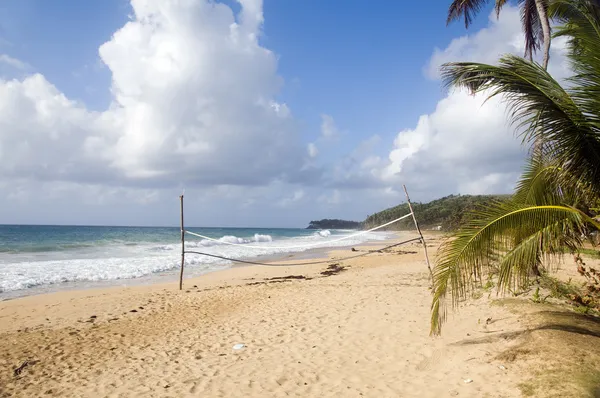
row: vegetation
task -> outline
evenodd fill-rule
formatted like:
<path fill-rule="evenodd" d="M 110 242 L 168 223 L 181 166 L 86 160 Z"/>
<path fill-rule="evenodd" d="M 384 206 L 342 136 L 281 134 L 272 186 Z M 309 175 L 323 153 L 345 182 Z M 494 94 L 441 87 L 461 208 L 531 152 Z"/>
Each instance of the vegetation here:
<path fill-rule="evenodd" d="M 585 278 L 586 282 L 583 286 L 585 290 L 573 293 L 569 295 L 570 300 L 581 306 L 586 308 L 586 314 L 589 310 L 600 311 L 600 272 L 592 267 L 587 266 L 579 254 L 578 253 L 575 257 L 578 273 Z"/>
<path fill-rule="evenodd" d="M 582 254 L 585 254 L 595 259 L 600 259 L 600 250 L 594 249 L 582 248 L 578 251 Z"/>
<path fill-rule="evenodd" d="M 540 48 L 540 44 L 544 43 L 542 68 L 546 69 L 548 64 L 551 39 L 550 23 L 548 13 L 548 6 L 549 0 L 519 0 L 518 2 L 521 8 L 521 17 L 523 30 L 525 38 L 525 52 L 524 56 L 531 59 L 534 52 Z M 454 20 L 464 18 L 465 26 L 468 28 L 472 21 L 473 16 L 482 9 L 487 2 L 486 0 L 453 0 L 449 8 L 447 22 L 448 24 Z M 507 0 L 495 0 L 495 8 L 498 17 Z"/>
<path fill-rule="evenodd" d="M 441 72 L 448 86 L 467 88 L 474 93 L 485 92 L 489 97 L 500 96 L 508 103 L 510 117 L 525 144 L 540 143 L 535 155 L 530 158 L 515 192 L 510 200 L 490 204 L 471 212 L 459 230 L 441 246 L 434 272 L 434 295 L 432 304 L 431 333 L 439 334 L 446 315 L 446 300 L 449 295 L 453 306 L 470 294 L 491 272 L 498 275 L 497 288 L 502 291 L 518 291 L 527 287 L 532 276 L 541 274 L 546 266 L 566 252 L 575 253 L 582 247 L 584 238 L 600 227 L 595 211 L 600 195 L 600 69 L 600 3 L 593 0 L 553 0 L 548 10 L 551 17 L 560 23 L 555 35 L 566 37 L 568 41 L 567 51 L 573 73 L 563 88 L 540 64 L 510 55 L 501 58 L 498 66 L 467 62 L 445 64 Z"/>
<path fill-rule="evenodd" d="M 420 227 L 426 229 L 434 228 L 440 225 L 442 230 L 446 231 L 450 231 L 459 227 L 463 221 L 464 216 L 470 212 L 485 205 L 495 202 L 501 202 L 509 199 L 509 195 L 480 195 L 476 196 L 468 195 L 451 195 L 426 203 L 412 203 L 414 211 L 417 216 Z M 411 211 L 406 203 L 382 211 L 372 215 L 368 216 L 364 223 L 365 228 L 372 228 L 376 226 L 381 225 L 407 214 Z M 414 230 L 415 228 L 412 218 L 407 218 L 389 226 L 387 230 Z"/>
<path fill-rule="evenodd" d="M 354 221 L 349 221 L 337 219 L 324 219 L 316 221 L 310 221 L 309 225 L 306 229 L 359 229 L 362 227 L 362 223 Z"/>

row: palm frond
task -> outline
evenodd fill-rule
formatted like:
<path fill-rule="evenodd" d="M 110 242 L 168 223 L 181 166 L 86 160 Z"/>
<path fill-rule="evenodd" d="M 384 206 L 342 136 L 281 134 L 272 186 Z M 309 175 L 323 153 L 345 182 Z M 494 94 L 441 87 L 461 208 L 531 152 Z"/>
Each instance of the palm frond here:
<path fill-rule="evenodd" d="M 599 28 L 600 20 L 600 1 L 580 0 L 553 0 L 550 4 L 548 12 L 550 17 L 558 23 L 554 37 L 567 37 L 569 48 L 572 52 L 571 55 L 576 54 L 581 51 L 591 53 L 600 48 L 600 32 Z"/>
<path fill-rule="evenodd" d="M 463 227 L 440 247 L 434 271 L 434 293 L 432 305 L 431 334 L 439 334 L 446 317 L 446 307 L 445 300 L 449 292 L 454 307 L 475 287 L 477 282 L 497 264 L 500 257 L 501 282 L 500 286 L 504 289 L 512 285 L 522 286 L 529 278 L 529 274 L 543 253 L 556 254 L 562 247 L 574 245 L 573 239 L 581 235 L 586 223 L 594 221 L 584 213 L 572 207 L 556 205 L 535 206 L 513 203 L 499 203 L 481 210 Z"/>
<path fill-rule="evenodd" d="M 486 0 L 454 0 L 451 4 L 448 11 L 447 24 L 450 24 L 452 21 L 464 18 L 465 27 L 468 28 L 472 22 L 475 15 L 482 10 L 486 3 Z"/>
<path fill-rule="evenodd" d="M 600 194 L 600 155 L 600 137 L 596 121 L 589 118 L 589 113 L 584 113 L 579 104 L 551 75 L 538 64 L 515 56 L 509 55 L 502 58 L 498 66 L 475 63 L 450 63 L 442 66 L 442 76 L 447 86 L 465 87 L 474 92 L 487 91 L 489 97 L 501 96 L 507 102 L 510 120 L 520 133 L 524 141 L 530 144 L 538 140 L 543 144 L 545 155 L 556 160 L 563 170 L 562 177 L 569 180 L 569 184 L 574 185 L 585 181 L 596 194 Z"/>
<path fill-rule="evenodd" d="M 514 202 L 530 205 L 543 205 L 568 204 L 581 210 L 587 212 L 592 205 L 597 202 L 598 198 L 590 188 L 588 184 L 580 182 L 574 185 L 569 185 L 569 179 L 563 177 L 564 171 L 554 160 L 538 156 L 531 156 L 527 161 L 524 167 L 521 177 L 517 183 L 513 197 Z"/>
<path fill-rule="evenodd" d="M 500 13 L 503 7 L 508 1 L 509 0 L 496 0 L 495 5 L 495 7 L 496 17 L 499 18 Z"/>
<path fill-rule="evenodd" d="M 555 37 L 566 37 L 569 60 L 574 74 L 568 80 L 572 90 L 572 95 L 577 101 L 582 110 L 596 129 L 597 133 L 600 128 L 600 86 L 600 36 L 600 2 L 587 0 L 557 0 L 552 2 L 549 12 L 554 19 L 563 24 L 556 29 Z"/>
<path fill-rule="evenodd" d="M 552 260 L 562 258 L 565 252 L 574 252 L 582 243 L 582 229 L 571 219 L 566 217 L 538 230 L 516 229 L 519 233 L 515 237 L 515 244 L 502 257 L 498 265 L 498 292 L 510 290 L 516 291 L 528 285 L 529 277 L 533 271 L 543 266 L 543 264 L 552 265 Z"/>
<path fill-rule="evenodd" d="M 525 51 L 524 56 L 532 59 L 534 53 L 540 49 L 543 38 L 543 32 L 540 17 L 537 9 L 535 0 L 520 0 L 521 6 L 520 10 L 521 16 L 522 27 L 525 38 Z"/>
<path fill-rule="evenodd" d="M 446 298 L 450 294 L 452 306 L 456 306 L 480 282 L 486 273 L 497 271 L 499 292 L 526 286 L 532 274 L 567 252 L 572 252 L 582 245 L 582 239 L 591 231 L 600 229 L 600 222 L 592 210 L 600 200 L 600 0 L 553 0 L 550 9 L 533 11 L 537 1 L 521 0 L 523 24 L 530 30 L 525 29 L 529 55 L 541 40 L 537 29 L 542 22 L 540 15 L 547 14 L 562 23 L 554 35 L 568 37 L 568 58 L 574 72 L 565 90 L 540 64 L 510 55 L 501 58 L 497 66 L 474 63 L 454 63 L 443 65 L 442 75 L 447 86 L 466 87 L 474 93 L 483 92 L 490 98 L 500 96 L 507 102 L 510 120 L 526 144 L 541 143 L 528 161 L 511 202 L 488 206 L 471 214 L 467 223 L 440 247 L 434 271 L 434 295 L 432 305 L 431 334 L 439 334 L 446 317 Z"/>
<path fill-rule="evenodd" d="M 520 179 L 517 183 L 513 199 L 515 202 L 529 205 L 548 205 L 564 203 L 564 191 L 557 184 L 561 170 L 558 165 L 539 156 L 531 156 L 527 161 Z"/>

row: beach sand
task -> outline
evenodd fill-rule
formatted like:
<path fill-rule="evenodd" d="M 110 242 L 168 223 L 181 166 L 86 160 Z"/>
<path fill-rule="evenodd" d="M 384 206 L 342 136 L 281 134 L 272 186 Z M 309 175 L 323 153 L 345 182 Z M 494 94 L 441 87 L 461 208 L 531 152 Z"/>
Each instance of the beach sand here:
<path fill-rule="evenodd" d="M 340 263 L 344 270 L 328 269 L 328 264 L 285 267 L 248 266 L 229 269 L 184 281 L 184 291 L 177 290 L 178 283 L 172 276 L 166 284 L 55 293 L 0 302 L 0 396 L 182 397 L 187 396 L 216 397 L 520 397 L 535 377 L 535 371 L 543 368 L 545 352 L 527 351 L 523 344 L 537 344 L 539 311 L 522 300 L 519 305 L 490 305 L 489 295 L 463 303 L 459 311 L 450 316 L 441 337 L 429 337 L 429 323 L 431 296 L 422 247 L 414 243 Z M 347 248 L 329 253 L 332 258 L 354 254 Z M 432 254 L 441 238 L 436 234 L 429 240 Z M 577 348 L 570 347 L 568 353 L 577 357 Z M 232 349 L 237 343 L 246 345 L 240 350 Z M 372 250 L 374 246 L 364 246 L 359 250 Z M 14 368 L 24 365 L 17 376 Z"/>

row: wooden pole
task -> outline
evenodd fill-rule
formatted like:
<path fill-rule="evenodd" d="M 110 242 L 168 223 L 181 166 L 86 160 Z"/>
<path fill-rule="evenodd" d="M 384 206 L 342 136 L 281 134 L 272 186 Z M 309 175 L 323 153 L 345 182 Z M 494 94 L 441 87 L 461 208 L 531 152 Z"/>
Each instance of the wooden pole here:
<path fill-rule="evenodd" d="M 433 275 L 428 255 L 426 242 L 422 234 L 416 218 L 413 210 L 407 190 L 406 186 L 404 184 L 403 186 L 406 196 L 408 205 L 413 218 L 414 223 L 424 248 L 424 251 L 427 265 L 430 275 L 432 285 L 433 283 Z"/>
<path fill-rule="evenodd" d="M 180 219 L 181 231 L 181 266 L 179 282 L 179 289 L 182 290 L 183 277 L 185 257 L 185 239 L 184 220 L 183 201 L 184 197 L 182 193 L 179 198 L 180 198 L 180 211 L 181 215 Z"/>

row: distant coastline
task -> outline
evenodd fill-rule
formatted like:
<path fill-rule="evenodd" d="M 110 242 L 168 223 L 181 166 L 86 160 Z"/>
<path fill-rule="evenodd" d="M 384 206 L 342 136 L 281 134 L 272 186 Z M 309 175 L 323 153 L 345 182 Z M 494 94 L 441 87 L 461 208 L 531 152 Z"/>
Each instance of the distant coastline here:
<path fill-rule="evenodd" d="M 362 229 L 363 223 L 355 221 L 342 220 L 338 219 L 323 219 L 321 220 L 316 220 L 310 221 L 309 225 L 306 229 L 358 229 Z"/>

